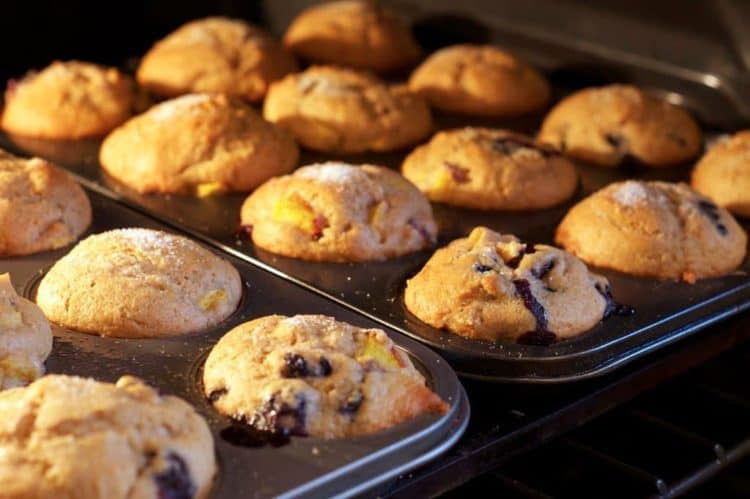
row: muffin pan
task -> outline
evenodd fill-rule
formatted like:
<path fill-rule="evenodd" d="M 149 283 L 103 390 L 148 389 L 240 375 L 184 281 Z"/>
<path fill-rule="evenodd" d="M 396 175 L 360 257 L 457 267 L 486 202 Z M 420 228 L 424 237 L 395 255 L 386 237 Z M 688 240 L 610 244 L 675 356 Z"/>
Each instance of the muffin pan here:
<path fill-rule="evenodd" d="M 403 305 L 403 291 L 406 280 L 415 274 L 431 255 L 432 249 L 389 261 L 354 264 L 315 263 L 278 256 L 254 247 L 245 235 L 237 233 L 237 212 L 243 197 L 198 199 L 179 198 L 161 199 L 151 196 L 138 196 L 121 188 L 117 192 L 130 202 L 139 197 L 148 211 L 194 233 L 229 253 L 258 265 L 283 277 L 311 287 L 334 300 L 437 349 L 460 374 L 483 379 L 525 382 L 558 382 L 576 380 L 601 374 L 691 334 L 717 321 L 739 312 L 750 306 L 750 263 L 746 260 L 741 269 L 724 277 L 699 281 L 695 284 L 639 278 L 603 269 L 593 269 L 609 278 L 616 301 L 635 307 L 636 313 L 631 316 L 612 316 L 584 335 L 546 347 L 470 340 L 428 326 L 409 313 Z M 511 232 L 531 242 L 552 242 L 554 228 L 572 202 L 555 209 L 526 214 L 481 213 L 435 205 L 435 212 L 441 231 L 440 246 L 467 233 L 476 225 L 485 225 L 503 232 Z M 224 237 L 215 237 L 223 226 Z M 157 203 L 168 205 L 161 210 Z M 592 176 L 603 172 L 594 170 Z M 576 199 L 585 195 L 580 191 Z"/>
<path fill-rule="evenodd" d="M 208 351 L 224 333 L 238 324 L 262 315 L 310 313 L 326 314 L 362 327 L 382 327 L 374 322 L 319 296 L 234 257 L 226 257 L 241 273 L 244 294 L 239 307 L 230 317 L 217 326 L 196 334 L 168 339 L 125 339 L 105 338 L 72 331 L 53 325 L 55 340 L 53 351 L 46 363 L 47 372 L 90 376 L 100 380 L 113 381 L 125 374 L 135 375 L 166 392 L 186 399 L 207 419 L 215 438 L 219 466 L 212 497 L 323 496 L 338 494 L 349 496 L 369 490 L 445 452 L 462 434 L 468 422 L 469 408 L 463 389 L 451 368 L 431 350 L 398 333 L 387 331 L 399 347 L 408 353 L 433 390 L 451 405 L 446 415 L 423 415 L 387 430 L 362 437 L 329 440 L 293 437 L 287 442 L 276 441 L 252 447 L 232 439 L 231 421 L 215 412 L 203 396 L 200 385 L 200 371 Z M 59 250 L 25 257 L 0 258 L 0 272 L 9 272 L 19 292 L 33 299 L 36 287 L 47 269 L 68 251 L 70 247 Z M 95 219 L 86 235 L 120 227 L 144 227 L 169 231 L 164 225 L 93 192 L 89 192 Z"/>
<path fill-rule="evenodd" d="M 277 256 L 254 247 L 245 235 L 238 234 L 240 206 L 245 196 L 237 194 L 200 198 L 138 194 L 108 177 L 97 167 L 97 142 L 53 142 L 0 136 L 0 145 L 27 154 L 34 153 L 59 162 L 80 177 L 87 186 L 145 212 L 235 256 L 317 292 L 349 308 L 427 344 L 439 351 L 461 374 L 484 379 L 539 383 L 571 381 L 599 375 L 680 339 L 750 306 L 750 262 L 746 261 L 738 271 L 724 277 L 699 281 L 695 285 L 639 278 L 601 269 L 593 269 L 609 278 L 616 301 L 635 307 L 636 315 L 625 317 L 613 316 L 584 335 L 546 347 L 472 341 L 426 326 L 405 310 L 402 299 L 405 281 L 418 271 L 433 251 L 424 251 L 386 262 L 355 264 L 313 263 Z M 498 43 L 542 69 L 553 85 L 554 101 L 579 88 L 616 82 L 635 83 L 673 102 L 686 106 L 699 119 L 707 142 L 750 123 L 750 112 L 743 103 L 736 88 L 714 76 L 687 71 L 676 67 L 655 65 L 602 50 L 595 53 L 555 44 L 521 30 L 503 30 L 472 24 L 465 18 L 424 14 L 419 6 L 404 2 L 404 12 L 412 18 L 419 41 L 432 48 L 454 42 Z M 606 184 L 628 178 L 675 181 L 687 180 L 692 164 L 652 170 L 631 164 L 617 169 L 598 168 L 577 163 L 581 181 L 575 198 L 557 207 L 541 211 L 512 213 L 474 211 L 433 204 L 440 229 L 440 246 L 465 235 L 478 224 L 503 232 L 510 232 L 529 242 L 552 243 L 554 230 L 566 211 L 577 201 Z M 437 128 L 444 129 L 469 125 L 499 127 L 534 134 L 542 120 L 541 114 L 506 120 L 479 119 L 436 114 Z M 356 163 L 373 163 L 398 168 L 408 152 L 337 157 L 304 152 L 300 164 L 336 159 Z"/>

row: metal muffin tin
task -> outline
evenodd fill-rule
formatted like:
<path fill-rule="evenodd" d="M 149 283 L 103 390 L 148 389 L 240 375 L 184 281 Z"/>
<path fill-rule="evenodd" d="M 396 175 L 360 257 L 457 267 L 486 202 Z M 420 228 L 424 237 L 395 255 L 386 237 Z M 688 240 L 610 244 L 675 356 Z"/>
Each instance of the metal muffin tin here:
<path fill-rule="evenodd" d="M 48 373 L 61 373 L 92 377 L 105 381 L 113 381 L 125 374 L 136 375 L 162 391 L 182 397 L 192 404 L 208 421 L 215 439 L 219 468 L 212 495 L 218 498 L 240 497 L 356 495 L 383 484 L 445 452 L 459 439 L 468 424 L 469 408 L 465 393 L 455 374 L 446 362 L 428 348 L 398 333 L 387 331 L 398 347 L 408 353 L 433 390 L 451 405 L 447 415 L 423 415 L 387 430 L 361 437 L 328 440 L 292 437 L 288 444 L 280 446 L 243 447 L 232 444 L 221 436 L 221 431 L 230 425 L 230 420 L 216 413 L 205 399 L 200 388 L 200 373 L 206 354 L 219 338 L 236 325 L 251 319 L 270 314 L 291 315 L 301 313 L 326 314 L 362 327 L 383 327 L 358 314 L 236 258 L 224 255 L 240 272 L 243 283 L 243 298 L 237 312 L 217 326 L 196 334 L 168 339 L 119 339 L 98 337 L 53 326 L 55 338 L 53 351 L 46 363 Z M 89 192 L 95 220 L 86 235 L 120 227 L 143 227 L 171 231 L 166 226 L 93 192 Z M 30 256 L 0 259 L 0 272 L 9 272 L 18 291 L 33 299 L 38 282 L 51 265 L 68 251 L 69 247 L 59 250 Z"/>
<path fill-rule="evenodd" d="M 437 349 L 459 373 L 476 378 L 516 382 L 545 383 L 578 380 L 602 374 L 682 338 L 750 306 L 750 264 L 747 260 L 736 273 L 691 284 L 632 277 L 608 270 L 594 269 L 610 279 L 615 300 L 635 307 L 636 314 L 629 317 L 613 316 L 582 336 L 545 347 L 469 340 L 425 325 L 406 311 L 401 298 L 406 280 L 417 272 L 432 253 L 430 249 L 387 262 L 355 264 L 314 263 L 277 256 L 254 247 L 244 234 L 238 234 L 240 206 L 245 195 L 233 194 L 204 198 L 138 194 L 105 175 L 97 166 L 97 142 L 57 142 L 0 136 L 0 145 L 53 159 L 82 177 L 84 183 L 193 235 L 233 255 L 308 288 Z M 750 123 L 750 111 L 737 88 L 715 76 L 654 63 L 601 48 L 587 50 L 544 37 L 537 31 L 526 32 L 490 16 L 481 18 L 496 27 L 481 25 L 471 18 L 429 13 L 413 2 L 399 2 L 400 9 L 411 18 L 421 42 L 429 47 L 461 42 L 496 43 L 513 51 L 539 67 L 552 82 L 555 101 L 577 88 L 614 82 L 636 83 L 671 101 L 685 105 L 700 120 L 707 142 Z M 582 182 L 574 199 L 557 207 L 541 211 L 509 213 L 476 211 L 432 204 L 440 230 L 439 247 L 468 234 L 472 227 L 482 225 L 538 243 L 553 243 L 554 228 L 574 203 L 606 184 L 628 178 L 686 181 L 692 166 L 652 169 L 631 165 L 610 169 L 577 164 Z M 436 113 L 438 130 L 469 125 L 507 128 L 531 134 L 537 130 L 544 113 L 507 120 L 477 119 Z M 398 168 L 409 150 L 392 153 L 340 157 L 304 152 L 300 164 L 337 159 L 354 163 L 373 163 Z M 276 15 L 277 30 L 290 20 Z"/>

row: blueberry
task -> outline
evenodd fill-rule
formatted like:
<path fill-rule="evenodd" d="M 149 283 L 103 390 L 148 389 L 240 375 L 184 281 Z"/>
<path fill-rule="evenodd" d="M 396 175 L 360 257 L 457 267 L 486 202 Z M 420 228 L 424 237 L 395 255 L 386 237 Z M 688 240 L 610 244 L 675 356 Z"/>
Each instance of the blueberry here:
<path fill-rule="evenodd" d="M 552 149 L 538 144 L 530 140 L 519 138 L 521 137 L 504 137 L 493 139 L 490 143 L 493 150 L 501 154 L 510 155 L 521 149 L 528 149 L 536 151 L 543 157 L 546 158 L 557 155 L 558 153 Z"/>
<path fill-rule="evenodd" d="M 339 407 L 339 413 L 347 415 L 352 415 L 356 413 L 359 409 L 364 400 L 364 397 L 360 390 L 356 390 L 352 392 L 342 406 Z"/>
<path fill-rule="evenodd" d="M 192 499 L 196 492 L 196 488 L 192 480 L 187 466 L 184 460 L 176 453 L 170 452 L 166 457 L 168 464 L 167 468 L 154 476 L 154 480 L 156 483 L 158 499 Z"/>
<path fill-rule="evenodd" d="M 707 200 L 699 200 L 697 204 L 699 211 L 710 220 L 711 220 L 718 232 L 723 236 L 728 235 L 728 229 L 724 224 L 720 222 L 720 214 L 718 206 L 712 202 Z"/>
<path fill-rule="evenodd" d="M 306 400 L 300 394 L 296 398 L 296 407 L 288 404 L 279 399 L 278 394 L 274 394 L 248 419 L 247 423 L 259 430 L 286 436 L 290 435 L 303 436 L 308 436 L 305 428 L 306 416 L 305 408 L 306 406 Z"/>
<path fill-rule="evenodd" d="M 332 372 L 332 367 L 330 363 L 327 358 L 321 356 L 319 360 L 319 368 L 316 374 L 323 377 L 329 376 Z"/>
<path fill-rule="evenodd" d="M 523 258 L 527 254 L 532 254 L 536 252 L 535 244 L 528 243 L 524 243 L 518 254 L 504 263 L 513 269 L 517 268 Z"/>
<path fill-rule="evenodd" d="M 536 268 L 532 269 L 532 275 L 539 279 L 544 279 L 555 266 L 557 262 L 553 259 L 551 259 L 542 265 Z"/>
<path fill-rule="evenodd" d="M 545 309 L 532 293 L 531 290 L 529 281 L 525 279 L 517 279 L 512 281 L 518 294 L 522 299 L 526 308 L 529 310 L 536 320 L 536 331 L 547 332 L 548 323 Z"/>
<path fill-rule="evenodd" d="M 209 401 L 213 403 L 217 401 L 222 397 L 228 393 L 228 390 L 225 388 L 222 388 L 211 391 L 208 396 Z"/>
<path fill-rule="evenodd" d="M 490 272 L 493 268 L 493 267 L 479 263 L 475 263 L 473 266 L 473 269 L 475 272 L 482 273 Z"/>
<path fill-rule="evenodd" d="M 281 369 L 280 375 L 285 378 L 299 378 L 308 376 L 309 372 L 307 363 L 304 357 L 298 354 L 292 353 L 286 353 L 284 356 L 284 364 Z"/>
<path fill-rule="evenodd" d="M 602 318 L 606 319 L 612 315 L 626 316 L 635 314 L 635 310 L 633 307 L 615 302 L 609 285 L 601 286 L 598 282 L 595 286 L 596 289 L 606 301 L 605 311 Z"/>
<path fill-rule="evenodd" d="M 282 377 L 287 378 L 320 377 L 324 377 L 330 375 L 332 371 L 331 363 L 324 357 L 320 357 L 318 365 L 312 370 L 305 358 L 301 355 L 293 353 L 286 353 L 284 356 L 284 364 L 281 369 L 280 373 Z"/>

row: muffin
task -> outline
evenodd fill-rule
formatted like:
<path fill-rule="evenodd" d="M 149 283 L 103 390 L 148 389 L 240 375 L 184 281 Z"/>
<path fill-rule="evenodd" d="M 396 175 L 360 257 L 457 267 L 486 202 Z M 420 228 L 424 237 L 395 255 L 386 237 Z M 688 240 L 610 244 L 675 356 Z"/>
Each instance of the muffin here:
<path fill-rule="evenodd" d="M 92 216 L 90 203 L 84 191 L 69 174 L 46 161 L 38 158 L 26 159 L 14 156 L 0 149 L 0 256 L 24 255 L 61 248 L 75 241 L 89 226 Z"/>
<path fill-rule="evenodd" d="M 649 182 L 629 180 L 608 185 L 577 204 L 570 210 L 557 228 L 556 242 L 589 264 L 635 275 L 667 279 L 681 279 L 690 282 L 703 278 L 723 275 L 735 270 L 745 259 L 747 236 L 731 215 L 708 199 L 692 190 L 686 185 L 655 181 Z"/>
<path fill-rule="evenodd" d="M 212 437 L 206 422 L 183 400 L 173 396 L 164 396 L 134 377 L 124 375 L 114 384 L 71 376 L 48 375 L 26 387 L 0 392 L 0 480 L 3 484 L 2 497 L 8 499 L 75 497 L 79 499 L 118 498 L 208 498 L 216 466 Z"/>
<path fill-rule="evenodd" d="M 314 66 L 301 73 L 290 75 L 272 85 L 264 104 L 263 114 L 266 119 L 289 131 L 302 146 L 317 151 L 344 154 L 389 151 L 399 149 L 417 142 L 430 133 L 432 125 L 430 112 L 423 98 L 411 93 L 402 85 L 388 85 L 370 74 L 328 66 Z"/>
<path fill-rule="evenodd" d="M 662 167 L 683 163 L 697 156 L 701 147 L 701 133 L 697 124 L 687 111 L 666 101 L 651 95 L 632 85 L 610 85 L 605 87 L 583 89 L 567 97 L 555 106 L 545 118 L 538 136 L 539 141 L 555 146 L 569 156 L 600 166 L 615 167 L 628 157 L 649 167 Z"/>
<path fill-rule="evenodd" d="M 720 142 L 704 155 L 698 163 L 692 173 L 692 185 L 695 190 L 710 198 L 720 205 L 736 215 L 744 217 L 750 217 L 750 130 L 745 130 L 737 133 L 729 139 Z"/>
<path fill-rule="evenodd" d="M 572 255 L 555 247 L 524 242 L 512 235 L 502 235 L 483 227 L 472 229 L 468 237 L 459 239 L 438 250 L 415 276 L 407 281 L 404 298 L 407 309 L 422 321 L 434 327 L 472 339 L 495 341 L 511 341 L 525 344 L 546 345 L 558 340 L 571 338 L 587 331 L 616 310 L 607 279 L 589 272 L 585 264 Z"/>
<path fill-rule="evenodd" d="M 205 394 L 216 410 L 260 430 L 275 434 L 334 438 L 358 436 L 386 429 L 424 413 L 445 414 L 450 407 L 427 387 L 424 379 L 404 352 L 398 349 L 383 331 L 376 329 L 363 329 L 322 315 L 299 315 L 292 317 L 273 315 L 259 318 L 236 327 L 221 338 L 211 351 L 204 366 L 203 381 Z"/>
<path fill-rule="evenodd" d="M 458 206 L 484 210 L 531 210 L 547 208 L 565 201 L 575 193 L 577 186 L 577 174 L 574 165 L 554 149 L 537 143 L 522 135 L 510 131 L 468 127 L 461 129 L 439 132 L 427 144 L 417 147 L 405 160 L 402 166 L 402 174 L 417 186 L 430 200 Z"/>
<path fill-rule="evenodd" d="M 456 45 L 441 49 L 431 55 L 412 73 L 408 83 L 409 89 L 425 97 L 431 106 L 446 112 L 487 117 L 504 117 L 515 116 L 537 111 L 546 106 L 550 98 L 550 87 L 544 77 L 532 67 L 511 54 L 497 47 L 486 45 Z"/>
<path fill-rule="evenodd" d="M 132 119 L 111 133 L 102 144 L 99 156 L 102 167 L 110 176 L 142 194 L 151 192 L 196 195 L 205 195 L 230 191 L 249 191 L 269 178 L 292 171 L 298 160 L 298 148 L 287 133 L 262 119 L 252 108 L 238 100 L 221 95 L 191 94 L 167 101 Z"/>
<path fill-rule="evenodd" d="M 342 163 L 331 162 L 306 166 L 289 175 L 273 179 L 264 184 L 247 198 L 241 209 L 241 220 L 244 228 L 249 231 L 256 246 L 275 253 L 304 260 L 350 262 L 389 259 L 427 247 L 435 243 L 437 230 L 429 203 L 415 187 L 397 173 L 386 168 L 369 165 L 355 166 Z"/>
<path fill-rule="evenodd" d="M 5 93 L 5 106 L 0 117 L 0 127 L 8 133 L 50 139 L 77 139 L 102 136 L 128 119 L 139 106 L 139 96 L 132 81 L 115 69 L 79 61 L 55 62 L 38 72 L 30 72 L 20 80 L 10 80 Z"/>
<path fill-rule="evenodd" d="M 17 295 L 15 290 L 10 280 L 8 273 L 0 275 L 0 390 L 21 386 L 32 382 L 44 373 L 44 362 L 51 352 L 53 341 L 50 325 L 39 308 L 33 303 Z"/>
<path fill-rule="evenodd" d="M 407 26 L 395 12 L 372 1 L 352 1 L 348 0 L 319 4 L 308 8 L 295 17 L 284 36 L 284 45 L 300 57 L 314 63 L 331 64 L 369 70 L 381 73 L 397 70 L 415 63 L 421 55 L 421 50 L 412 36 Z"/>
<path fill-rule="evenodd" d="M 52 267 L 40 282 L 36 301 L 49 320 L 62 326 L 85 333 L 117 337 L 164 337 L 182 335 L 199 331 L 217 324 L 226 318 L 237 308 L 241 295 L 241 282 L 238 272 L 231 264 L 187 238 L 149 229 L 118 229 L 91 236 L 82 241 Z"/>
<path fill-rule="evenodd" d="M 137 81 L 157 96 L 170 98 L 184 94 L 201 92 L 220 93 L 238 97 L 253 102 L 261 101 L 272 82 L 298 69 L 296 62 L 283 48 L 280 43 L 263 30 L 239 20 L 216 17 L 212 17 L 188 22 L 154 45 L 143 58 L 137 71 Z"/>

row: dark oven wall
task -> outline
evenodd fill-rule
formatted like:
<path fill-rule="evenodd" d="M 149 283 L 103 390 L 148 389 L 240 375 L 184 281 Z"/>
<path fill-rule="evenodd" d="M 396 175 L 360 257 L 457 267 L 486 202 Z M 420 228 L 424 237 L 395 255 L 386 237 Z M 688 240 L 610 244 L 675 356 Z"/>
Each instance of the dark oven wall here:
<path fill-rule="evenodd" d="M 262 2 L 231 0 L 208 1 L 186 0 L 155 0 L 99 2 L 80 0 L 53 1 L 43 0 L 9 0 L 1 2 L 0 23 L 0 45 L 2 52 L 0 59 L 0 78 L 5 79 L 25 73 L 28 69 L 44 67 L 54 59 L 79 59 L 120 66 L 130 57 L 142 55 L 152 43 L 188 20 L 213 15 L 234 16 L 262 23 Z"/>
<path fill-rule="evenodd" d="M 750 60 L 750 55 L 741 48 L 750 32 L 742 27 L 743 19 L 750 21 L 750 6 L 743 0 L 701 1 L 604 0 L 596 2 L 581 0 L 531 0 L 523 2 L 512 0 L 464 0 L 459 3 L 452 0 L 391 0 L 387 2 L 408 10 L 447 12 L 462 12 L 511 25 L 537 26 L 550 36 L 574 34 L 582 43 L 602 44 L 686 66 L 724 74 L 737 75 L 746 71 L 743 61 Z M 292 14 L 312 2 L 303 0 L 246 1 L 236 0 L 203 1 L 191 0 L 171 0 L 114 2 L 29 0 L 25 1 L 12 0 L 3 2 L 0 17 L 0 79 L 21 75 L 30 68 L 46 66 L 51 60 L 76 58 L 117 65 L 129 58 L 144 53 L 153 42 L 187 20 L 212 15 L 229 15 L 264 24 L 279 34 Z"/>

